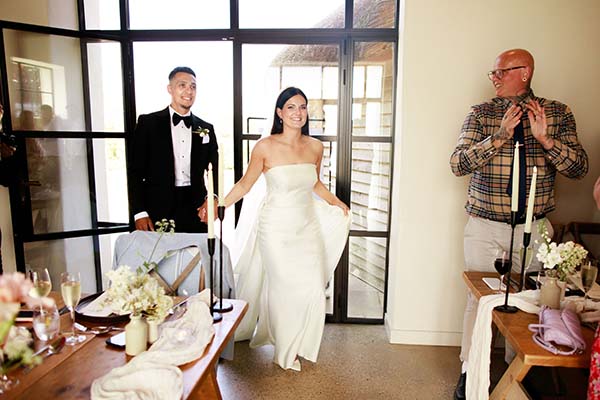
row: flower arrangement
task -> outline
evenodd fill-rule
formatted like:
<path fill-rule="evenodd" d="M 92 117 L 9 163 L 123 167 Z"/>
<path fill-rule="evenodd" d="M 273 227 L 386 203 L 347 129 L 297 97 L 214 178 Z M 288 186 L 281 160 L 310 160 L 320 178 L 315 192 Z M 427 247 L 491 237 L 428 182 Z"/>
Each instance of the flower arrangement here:
<path fill-rule="evenodd" d="M 33 340 L 31 334 L 26 328 L 14 326 L 14 322 L 22 303 L 26 303 L 29 308 L 52 306 L 55 302 L 50 298 L 34 298 L 28 295 L 33 285 L 31 281 L 27 279 L 23 273 L 17 272 L 0 275 L 0 370 L 4 374 L 13 368 L 22 365 L 40 364 L 41 360 L 39 356 L 34 357 L 32 348 L 30 346 Z"/>
<path fill-rule="evenodd" d="M 193 133 L 198 135 L 203 138 L 204 137 L 208 135 L 209 135 L 209 129 L 205 128 L 198 128 L 191 133 Z"/>
<path fill-rule="evenodd" d="M 172 298 L 166 295 L 164 289 L 155 278 L 147 273 L 157 265 L 151 259 L 164 233 L 173 233 L 175 228 L 174 220 L 163 220 L 155 222 L 156 230 L 160 234 L 149 257 L 134 271 L 126 265 L 122 265 L 106 274 L 111 283 L 105 301 L 117 314 L 130 313 L 134 315 L 143 315 L 148 319 L 163 320 L 174 303 Z"/>
<path fill-rule="evenodd" d="M 142 315 L 149 319 L 163 320 L 173 303 L 172 298 L 165 294 L 164 289 L 159 285 L 158 281 L 145 272 L 141 272 L 139 268 L 134 272 L 127 265 L 122 265 L 115 270 L 109 271 L 107 275 L 111 282 L 111 286 L 107 291 L 108 296 L 106 300 L 113 310 L 119 314 L 130 313 L 133 315 Z"/>
<path fill-rule="evenodd" d="M 575 268 L 582 263 L 587 256 L 588 251 L 580 245 L 571 241 L 559 244 L 552 242 L 545 224 L 540 224 L 538 228 L 540 234 L 544 242 L 540 245 L 536 256 L 538 261 L 543 263 L 544 268 L 552 270 L 554 275 L 561 281 L 566 281 L 567 277 L 575 272 Z"/>

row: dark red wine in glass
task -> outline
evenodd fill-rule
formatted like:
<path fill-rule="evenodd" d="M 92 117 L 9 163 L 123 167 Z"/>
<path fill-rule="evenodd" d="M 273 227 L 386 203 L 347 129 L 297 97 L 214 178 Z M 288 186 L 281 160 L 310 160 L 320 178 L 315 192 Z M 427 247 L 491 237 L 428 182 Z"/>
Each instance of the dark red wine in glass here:
<path fill-rule="evenodd" d="M 508 252 L 501 249 L 498 249 L 496 253 L 496 257 L 494 261 L 494 266 L 496 270 L 500 275 L 500 282 L 498 288 L 499 291 L 501 291 L 504 275 L 509 272 L 510 268 L 511 268 L 511 264 L 508 258 Z"/>
<path fill-rule="evenodd" d="M 500 258 L 496 258 L 494 262 L 494 266 L 497 271 L 500 275 L 505 275 L 510 269 L 511 265 L 508 259 Z"/>

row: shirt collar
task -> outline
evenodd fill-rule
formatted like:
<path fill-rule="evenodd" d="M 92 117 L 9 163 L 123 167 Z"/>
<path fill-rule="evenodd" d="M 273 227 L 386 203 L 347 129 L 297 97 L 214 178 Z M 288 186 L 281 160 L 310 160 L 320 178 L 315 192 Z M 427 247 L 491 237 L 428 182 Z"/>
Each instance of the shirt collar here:
<path fill-rule="evenodd" d="M 180 114 L 175 111 L 171 106 L 170 104 L 168 108 L 169 110 L 170 118 L 172 119 L 173 114 L 176 113 L 182 116 L 183 117 L 190 115 L 191 115 L 191 111 L 189 111 L 185 114 Z"/>
<path fill-rule="evenodd" d="M 517 104 L 519 104 L 523 110 L 525 110 L 525 106 L 530 100 L 536 99 L 532 89 L 529 87 L 528 91 L 521 95 L 517 96 L 516 100 Z M 509 98 L 497 97 L 492 100 L 505 106 L 508 107 L 513 104 L 513 99 Z"/>

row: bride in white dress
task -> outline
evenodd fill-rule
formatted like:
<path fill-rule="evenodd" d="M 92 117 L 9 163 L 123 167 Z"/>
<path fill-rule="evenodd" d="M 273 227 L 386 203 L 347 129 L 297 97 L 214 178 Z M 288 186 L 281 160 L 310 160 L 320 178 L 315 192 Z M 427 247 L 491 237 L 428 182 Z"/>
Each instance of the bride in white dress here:
<path fill-rule="evenodd" d="M 275 345 L 274 361 L 284 369 L 300 370 L 300 357 L 316 363 L 325 321 L 325 289 L 344 248 L 348 236 L 350 221 L 349 208 L 325 187 L 319 178 L 323 149 L 322 142 L 308 136 L 307 98 L 299 88 L 287 88 L 278 96 L 271 135 L 260 140 L 253 149 L 247 171 L 225 198 L 225 207 L 232 206 L 252 188 L 262 172 L 266 180 L 267 192 L 257 212 L 256 220 L 252 226 L 235 269 L 238 276 L 237 297 L 248 301 L 250 308 L 236 332 L 236 340 L 251 339 L 250 346 Z"/>

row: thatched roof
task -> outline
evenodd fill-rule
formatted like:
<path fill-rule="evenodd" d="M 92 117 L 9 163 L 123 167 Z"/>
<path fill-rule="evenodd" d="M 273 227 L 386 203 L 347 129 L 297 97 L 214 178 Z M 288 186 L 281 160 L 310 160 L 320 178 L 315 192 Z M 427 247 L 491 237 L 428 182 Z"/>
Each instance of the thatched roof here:
<path fill-rule="evenodd" d="M 338 49 L 337 45 L 292 45 L 281 52 L 272 61 L 271 66 L 300 65 L 316 65 L 337 64 L 339 60 Z M 355 28 L 393 28 L 395 20 L 395 0 L 357 0 L 354 5 Z M 366 59 L 370 61 L 389 60 L 392 49 L 392 43 L 370 42 L 365 42 L 356 47 L 355 59 Z M 342 6 L 316 25 L 314 28 L 339 28 L 344 26 L 344 7 Z"/>

